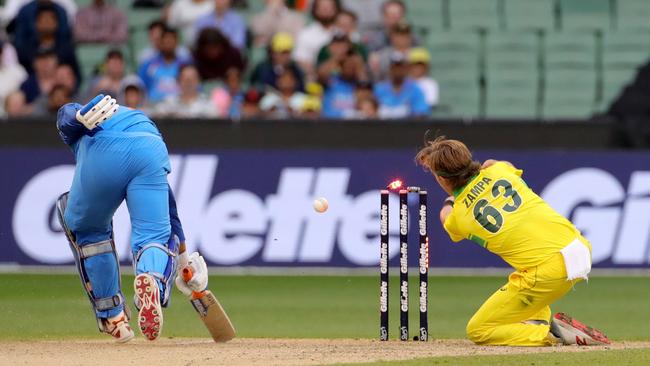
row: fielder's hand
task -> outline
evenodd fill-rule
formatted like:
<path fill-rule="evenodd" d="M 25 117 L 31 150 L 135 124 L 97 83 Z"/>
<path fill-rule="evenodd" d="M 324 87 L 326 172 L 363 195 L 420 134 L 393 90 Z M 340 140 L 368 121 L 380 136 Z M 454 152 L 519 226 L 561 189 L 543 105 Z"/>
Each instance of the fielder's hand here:
<path fill-rule="evenodd" d="M 97 96 L 80 110 L 76 113 L 76 119 L 81 123 L 89 130 L 91 130 L 98 126 L 105 121 L 112 117 L 115 112 L 119 109 L 119 105 L 116 100 L 109 95 L 105 96 L 101 94 Z"/>
<path fill-rule="evenodd" d="M 188 260 L 185 266 L 182 259 L 179 262 L 179 266 L 177 275 L 175 281 L 177 288 L 184 294 L 189 297 L 192 295 L 192 292 L 201 292 L 207 288 L 208 280 L 208 270 L 204 259 L 198 252 L 194 252 L 186 259 Z M 181 273 L 180 272 L 186 267 L 190 267 L 193 276 L 189 281 L 185 282 Z"/>

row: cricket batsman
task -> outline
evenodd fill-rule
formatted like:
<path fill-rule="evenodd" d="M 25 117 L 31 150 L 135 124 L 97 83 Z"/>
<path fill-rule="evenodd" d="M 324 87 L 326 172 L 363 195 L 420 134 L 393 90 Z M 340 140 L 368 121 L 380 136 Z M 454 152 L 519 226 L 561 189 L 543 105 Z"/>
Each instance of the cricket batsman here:
<path fill-rule="evenodd" d="M 181 291 L 189 297 L 193 291 L 204 291 L 207 286 L 207 269 L 204 259 L 196 251 L 189 256 L 184 250 L 184 235 L 173 193 L 166 179 L 171 170 L 166 146 L 155 124 L 141 112 L 121 106 L 110 96 L 99 95 L 85 106 L 75 103 L 66 104 L 58 111 L 57 126 L 60 137 L 73 151 L 76 161 L 76 168 L 70 191 L 61 195 L 56 206 L 59 218 L 73 252 L 84 290 L 87 294 L 94 311 L 100 331 L 109 334 L 118 342 L 126 342 L 135 336 L 129 325 L 130 313 L 121 290 L 119 263 L 113 238 L 112 218 L 119 205 L 126 199 L 132 227 L 131 242 L 134 271 L 135 306 L 138 310 L 138 325 L 143 335 L 150 340 L 156 340 L 162 331 L 163 321 L 162 308 L 168 305 L 174 280 Z M 187 283 L 177 273 L 177 268 L 189 267 L 193 276 Z"/>
<path fill-rule="evenodd" d="M 506 161 L 487 160 L 482 164 L 474 160 L 470 151 L 462 142 L 439 137 L 424 146 L 416 156 L 416 162 L 431 172 L 442 189 L 450 195 L 444 202 L 440 215 L 441 224 L 454 242 L 469 239 L 499 256 L 516 270 L 510 275 L 507 283 L 488 298 L 470 320 L 466 329 L 468 339 L 480 345 L 529 346 L 546 346 L 558 343 L 585 345 L 597 345 L 611 343 L 604 334 L 562 313 L 558 313 L 551 317 L 550 305 L 565 295 L 579 281 L 586 280 L 591 269 L 591 245 L 570 221 L 555 211 L 528 187 L 521 177 L 523 172 Z"/>

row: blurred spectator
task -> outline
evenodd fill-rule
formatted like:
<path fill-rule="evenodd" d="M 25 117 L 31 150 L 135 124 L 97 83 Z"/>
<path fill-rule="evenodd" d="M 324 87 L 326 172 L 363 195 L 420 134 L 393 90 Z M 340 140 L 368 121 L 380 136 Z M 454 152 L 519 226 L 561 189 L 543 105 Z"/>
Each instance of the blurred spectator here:
<path fill-rule="evenodd" d="M 356 104 L 355 117 L 361 119 L 379 119 L 378 110 L 379 106 L 377 100 L 372 96 L 368 97 L 357 99 Z"/>
<path fill-rule="evenodd" d="M 26 100 L 25 95 L 22 91 L 18 90 L 13 92 L 6 96 L 3 106 L 4 106 L 4 115 L 8 118 L 23 117 L 32 114 L 32 108 L 27 104 Z"/>
<path fill-rule="evenodd" d="M 340 4 L 339 0 L 314 0 L 311 11 L 313 21 L 299 33 L 294 51 L 293 56 L 306 74 L 313 80 L 315 76 L 314 66 L 320 49 L 330 41 L 333 32 L 335 28 L 334 25 L 336 17 L 340 10 Z"/>
<path fill-rule="evenodd" d="M 80 9 L 77 13 L 75 23 L 74 33 L 76 41 L 82 43 L 107 43 L 112 44 L 123 43 L 128 40 L 128 26 L 126 16 L 122 10 L 116 6 L 109 4 L 104 0 L 93 0 L 92 4 Z"/>
<path fill-rule="evenodd" d="M 28 5 L 33 5 L 38 1 L 28 0 L 6 0 L 4 3 L 0 17 L 3 26 L 11 28 L 11 24 L 18 15 L 22 8 Z M 70 24 L 74 23 L 77 6 L 75 1 L 71 0 L 55 0 L 52 2 L 59 6 L 64 10 L 64 14 Z M 44 2 L 48 0 L 40 0 Z"/>
<path fill-rule="evenodd" d="M 25 95 L 27 103 L 30 104 L 42 94 L 47 96 L 56 82 L 55 78 L 58 65 L 58 61 L 53 49 L 39 49 L 35 57 L 33 67 L 34 72 L 25 80 L 21 86 L 21 90 Z"/>
<path fill-rule="evenodd" d="M 223 113 L 231 118 L 239 119 L 241 116 L 241 110 L 244 94 L 242 87 L 242 70 L 232 67 L 226 71 L 225 84 L 227 89 L 228 97 L 230 101 L 230 105 L 226 108 L 220 109 L 228 113 Z"/>
<path fill-rule="evenodd" d="M 178 44 L 178 36 L 177 31 L 171 28 L 165 28 L 162 33 L 160 45 L 160 53 L 155 57 L 139 67 L 138 75 L 144 83 L 145 87 L 148 92 L 148 100 L 152 103 L 157 103 L 168 97 L 178 93 L 178 88 L 177 81 L 178 71 L 181 65 L 190 61 L 190 60 L 179 57 L 176 53 L 176 49 Z"/>
<path fill-rule="evenodd" d="M 437 82 L 429 76 L 429 72 L 430 54 L 426 48 L 418 47 L 410 50 L 408 56 L 408 60 L 410 64 L 410 75 L 415 81 L 422 91 L 425 97 L 425 99 L 430 108 L 438 104 L 439 92 L 439 88 Z"/>
<path fill-rule="evenodd" d="M 358 83 L 368 79 L 365 65 L 361 56 L 351 48 L 347 48 L 344 55 L 340 57 L 332 57 L 326 62 L 319 67 L 319 79 L 325 88 L 323 100 L 323 116 L 327 118 L 349 118 L 353 117 L 355 108 L 355 90 Z"/>
<path fill-rule="evenodd" d="M 298 90 L 304 90 L 304 75 L 298 64 L 291 59 L 291 52 L 294 46 L 294 41 L 292 36 L 288 33 L 281 32 L 274 35 L 270 45 L 267 59 L 256 65 L 252 72 L 250 80 L 251 84 L 262 87 L 269 86 L 277 89 L 277 76 L 287 70 L 293 73 L 298 83 Z"/>
<path fill-rule="evenodd" d="M 347 9 L 342 9 L 337 16 L 335 25 L 337 29 L 347 35 L 351 41 L 355 44 L 355 46 L 365 59 L 367 58 L 367 50 L 364 45 L 360 43 L 362 39 L 358 30 L 358 19 L 357 14 Z"/>
<path fill-rule="evenodd" d="M 227 70 L 234 67 L 240 70 L 244 70 L 244 63 L 242 58 L 238 49 L 232 46 L 227 38 L 216 28 L 205 28 L 199 33 L 194 52 L 194 60 L 202 80 L 224 79 Z"/>
<path fill-rule="evenodd" d="M 179 94 L 177 95 L 168 96 L 163 102 L 157 105 L 152 113 L 157 116 L 185 118 L 204 118 L 215 117 L 217 114 L 214 107 L 206 95 L 201 92 L 201 87 L 199 75 L 195 66 L 191 64 L 186 64 L 180 68 L 178 76 Z"/>
<path fill-rule="evenodd" d="M 61 14 L 64 11 L 57 5 L 48 1 L 46 2 L 38 2 L 34 8 L 34 22 L 25 24 L 21 22 L 30 22 L 31 14 L 32 4 L 25 6 L 20 12 L 17 18 L 23 28 L 20 32 L 16 32 L 14 40 L 19 60 L 28 73 L 32 72 L 33 61 L 38 50 L 44 48 L 49 48 L 54 50 L 58 58 L 61 63 L 69 64 L 74 70 L 78 80 L 80 80 L 80 72 L 73 44 L 70 30 L 65 16 Z"/>
<path fill-rule="evenodd" d="M 356 32 L 356 15 L 346 10 L 341 10 L 337 17 L 336 29 L 332 36 L 332 42 L 320 48 L 317 58 L 317 65 L 319 65 L 331 56 L 330 51 L 331 53 L 332 44 L 335 39 L 339 41 L 345 40 L 349 42 L 354 50 L 360 54 L 363 58 L 364 62 L 367 61 L 368 55 L 366 47 L 362 44 L 358 42 L 358 32 Z"/>
<path fill-rule="evenodd" d="M 0 42 L 0 105 L 5 105 L 5 99 L 11 94 L 20 89 L 21 84 L 27 79 L 27 74 L 23 67 L 16 63 L 6 63 L 3 56 L 5 49 L 8 44 L 4 42 Z"/>
<path fill-rule="evenodd" d="M 391 119 L 411 117 L 424 116 L 430 114 L 430 109 L 425 100 L 424 95 L 415 82 L 408 77 L 409 69 L 406 56 L 399 52 L 394 52 L 390 59 L 391 63 L 389 73 L 389 80 L 376 84 L 374 92 L 380 107 L 379 112 L 379 117 Z"/>
<path fill-rule="evenodd" d="M 123 79 L 119 94 L 118 95 L 118 103 L 132 109 L 138 109 L 146 113 L 148 110 L 146 99 L 146 90 L 143 82 L 137 75 L 129 75 Z"/>
<path fill-rule="evenodd" d="M 390 45 L 390 32 L 398 23 L 406 21 L 406 5 L 404 1 L 400 0 L 387 0 L 381 5 L 382 24 L 379 28 L 369 32 L 363 36 L 364 42 L 368 47 L 371 52 L 377 51 Z"/>
<path fill-rule="evenodd" d="M 35 104 L 32 114 L 35 116 L 46 117 L 55 117 L 59 109 L 64 105 L 73 101 L 72 96 L 72 91 L 64 85 L 60 84 L 55 84 L 46 98 L 41 98 L 38 103 Z"/>
<path fill-rule="evenodd" d="M 413 41 L 410 24 L 404 22 L 400 22 L 391 29 L 390 36 L 390 45 L 370 55 L 369 64 L 375 80 L 383 80 L 387 77 L 390 64 L 390 56 L 396 52 L 399 52 L 407 55 L 413 45 Z"/>
<path fill-rule="evenodd" d="M 136 8 L 160 8 L 164 6 L 165 2 L 165 0 L 134 0 L 133 3 L 133 7 Z"/>
<path fill-rule="evenodd" d="M 261 114 L 260 104 L 263 94 L 259 91 L 251 87 L 244 95 L 241 107 L 241 119 L 250 119 L 259 118 Z"/>
<path fill-rule="evenodd" d="M 124 57 L 121 51 L 117 49 L 112 49 L 107 54 L 99 75 L 92 80 L 85 95 L 86 99 L 91 98 L 96 95 L 101 94 L 116 96 L 118 95 L 121 88 L 122 81 L 125 76 L 125 64 Z"/>
<path fill-rule="evenodd" d="M 168 11 L 167 24 L 172 27 L 179 29 L 181 32 L 183 43 L 190 45 L 194 41 L 193 37 L 194 35 L 194 23 L 200 18 L 214 12 L 215 0 L 174 0 L 170 6 Z"/>
<path fill-rule="evenodd" d="M 260 103 L 260 107 L 267 116 L 273 118 L 287 118 L 300 111 L 306 95 L 297 90 L 297 81 L 294 75 L 290 71 L 286 70 L 278 76 L 277 84 L 278 84 L 277 92 L 269 93 L 264 96 Z"/>
<path fill-rule="evenodd" d="M 362 80 L 357 83 L 355 93 L 355 99 L 358 100 L 370 98 L 374 98 L 374 90 L 373 83 L 369 81 L 367 81 Z"/>
<path fill-rule="evenodd" d="M 160 44 L 163 31 L 168 26 L 161 20 L 153 20 L 148 27 L 148 34 L 149 46 L 139 52 L 138 57 L 138 64 L 142 64 L 152 59 L 158 55 L 160 51 Z M 180 58 L 187 59 L 191 59 L 191 54 L 188 48 L 179 44 L 176 49 L 176 53 Z"/>
<path fill-rule="evenodd" d="M 303 15 L 295 11 L 288 8 L 285 0 L 266 0 L 266 7 L 262 12 L 255 15 L 250 23 L 251 30 L 254 36 L 254 44 L 257 46 L 266 46 L 274 35 L 278 33 L 289 33 L 293 38 L 297 37 L 299 32 L 305 25 L 305 20 Z"/>
<path fill-rule="evenodd" d="M 314 96 L 307 96 L 304 100 L 298 115 L 298 117 L 306 119 L 316 119 L 320 118 L 322 106 L 321 100 Z"/>
<path fill-rule="evenodd" d="M 376 29 L 382 24 L 382 6 L 385 0 L 342 0 L 342 6 L 357 14 L 359 18 L 358 21 L 359 28 L 362 30 Z"/>
<path fill-rule="evenodd" d="M 76 97 L 77 85 L 78 85 L 74 71 L 70 65 L 64 64 L 59 64 L 56 70 L 55 77 L 55 84 L 64 86 L 69 91 L 72 98 Z"/>
<path fill-rule="evenodd" d="M 193 40 L 204 28 L 217 28 L 224 34 L 233 46 L 240 50 L 244 49 L 246 45 L 246 31 L 247 27 L 243 18 L 236 12 L 230 9 L 231 0 L 214 0 L 214 11 L 197 19 L 195 23 Z"/>

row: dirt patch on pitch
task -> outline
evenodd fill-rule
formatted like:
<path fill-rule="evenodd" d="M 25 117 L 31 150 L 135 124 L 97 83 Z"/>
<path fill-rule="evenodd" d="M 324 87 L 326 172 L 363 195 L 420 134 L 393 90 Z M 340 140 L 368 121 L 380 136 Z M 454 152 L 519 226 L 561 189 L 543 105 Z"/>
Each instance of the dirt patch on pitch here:
<path fill-rule="evenodd" d="M 225 344 L 216 344 L 206 339 L 171 339 L 167 338 L 152 342 L 135 340 L 123 345 L 115 344 L 108 340 L 75 340 L 30 342 L 26 341 L 0 342 L 0 363 L 4 365 L 36 365 L 51 366 L 74 365 L 103 365 L 108 364 L 124 366 L 129 365 L 234 365 L 321 365 L 337 363 L 354 363 L 387 360 L 402 360 L 426 357 L 483 355 L 551 352 L 587 352 L 595 350 L 643 348 L 650 348 L 650 342 L 619 342 L 607 347 L 485 347 L 476 346 L 465 340 L 438 340 L 425 343 L 411 342 L 338 339 L 339 340 L 311 339 L 237 339 Z"/>

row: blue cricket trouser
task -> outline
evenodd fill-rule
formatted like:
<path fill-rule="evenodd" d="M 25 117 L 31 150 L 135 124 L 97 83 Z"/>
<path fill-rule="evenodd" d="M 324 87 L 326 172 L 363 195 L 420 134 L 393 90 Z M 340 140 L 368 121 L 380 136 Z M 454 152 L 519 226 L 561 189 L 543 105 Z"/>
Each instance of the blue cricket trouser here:
<path fill-rule="evenodd" d="M 93 136 L 83 136 L 75 148 L 77 164 L 64 218 L 67 225 L 75 235 L 78 245 L 82 246 L 109 239 L 112 235 L 112 217 L 122 201 L 126 199 L 132 227 L 131 246 L 134 257 L 144 245 L 155 243 L 166 246 L 171 234 L 167 175 L 170 169 L 167 149 L 156 128 L 149 124 L 139 124 L 125 131 L 107 130 L 100 131 Z M 96 298 L 110 297 L 119 293 L 119 268 L 110 252 L 86 258 L 85 267 Z M 147 272 L 164 273 L 169 256 L 160 248 L 152 247 L 143 252 L 135 266 L 137 274 Z M 123 309 L 123 305 L 114 309 L 97 312 L 97 316 L 103 318 L 115 316 Z"/>

